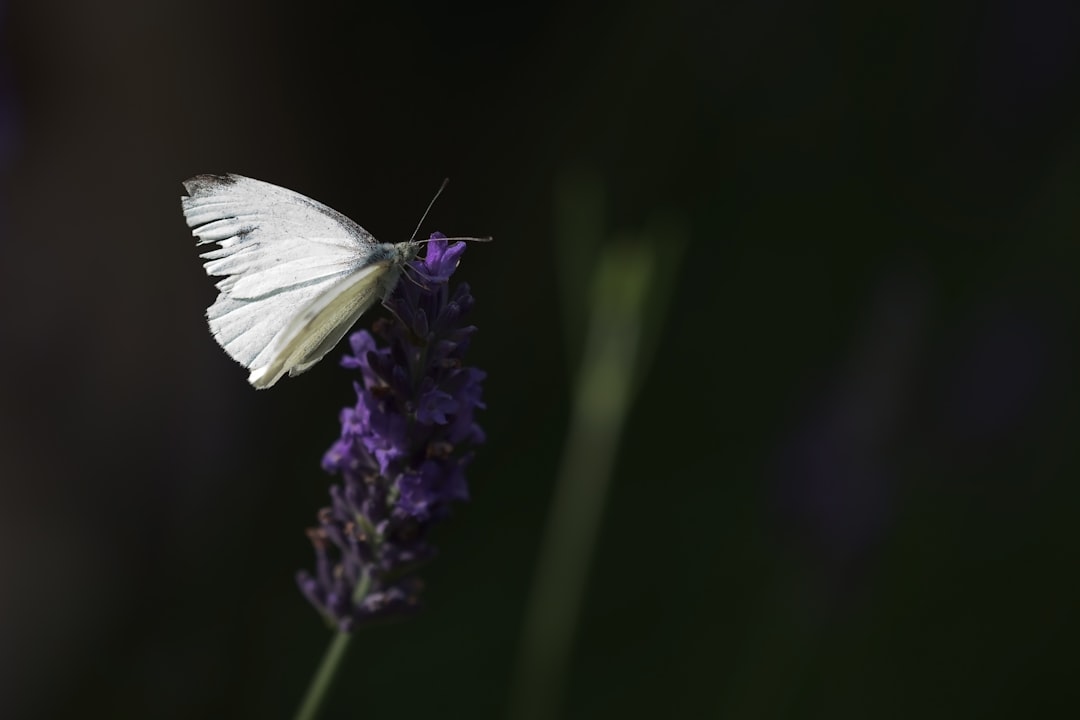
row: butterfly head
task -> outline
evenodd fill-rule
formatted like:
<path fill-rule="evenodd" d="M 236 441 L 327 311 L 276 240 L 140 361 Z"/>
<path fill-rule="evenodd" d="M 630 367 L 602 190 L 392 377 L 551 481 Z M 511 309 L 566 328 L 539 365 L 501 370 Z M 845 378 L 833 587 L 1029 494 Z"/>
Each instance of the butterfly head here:
<path fill-rule="evenodd" d="M 402 264 L 406 264 L 414 260 L 417 256 L 421 247 L 422 243 L 414 241 L 409 241 L 398 245 L 400 261 Z"/>

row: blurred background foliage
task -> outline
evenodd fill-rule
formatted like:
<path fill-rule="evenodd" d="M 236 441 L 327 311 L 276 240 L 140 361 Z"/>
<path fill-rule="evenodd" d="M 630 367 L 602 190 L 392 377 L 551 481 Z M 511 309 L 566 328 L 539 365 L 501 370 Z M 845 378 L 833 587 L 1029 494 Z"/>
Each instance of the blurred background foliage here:
<path fill-rule="evenodd" d="M 313 562 L 305 531 L 327 498 L 320 457 L 338 434 L 338 409 L 352 402 L 351 378 L 332 361 L 259 394 L 208 336 L 202 313 L 214 296 L 179 210 L 180 181 L 199 172 L 236 172 L 288 186 L 350 215 L 383 241 L 404 240 L 444 175 L 453 179 L 426 228 L 497 239 L 468 249 L 458 275 L 476 294 L 474 362 L 489 372 L 483 421 L 490 440 L 470 470 L 473 497 L 439 533 L 440 557 L 426 569 L 423 613 L 358 636 L 331 696 L 327 717 L 507 717 L 530 593 L 568 429 L 588 304 L 565 287 L 586 287 L 597 257 L 669 228 L 686 242 L 667 287 L 653 288 L 643 307 L 657 325 L 651 362 L 628 408 L 587 575 L 556 717 L 1017 717 L 1076 707 L 1078 505 L 1077 278 L 1080 257 L 1080 8 L 1066 0 L 997 0 L 979 3 L 844 2 L 396 3 L 8 0 L 0 6 L 0 571 L 0 700 L 6 717 L 279 717 L 291 714 L 328 639 L 324 626 L 293 586 L 293 572 Z M 595 228 L 588 247 L 558 246 L 571 223 Z"/>

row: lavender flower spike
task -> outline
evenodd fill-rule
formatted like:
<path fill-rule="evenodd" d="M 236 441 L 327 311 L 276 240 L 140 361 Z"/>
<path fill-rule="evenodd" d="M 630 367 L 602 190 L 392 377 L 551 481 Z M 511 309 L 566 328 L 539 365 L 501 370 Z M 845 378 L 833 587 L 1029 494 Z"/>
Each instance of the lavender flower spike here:
<path fill-rule="evenodd" d="M 354 382 L 358 403 L 341 411 L 341 437 L 324 456 L 323 468 L 342 477 L 342 484 L 330 487 L 331 505 L 319 512 L 319 526 L 308 531 L 316 552 L 316 571 L 297 573 L 299 588 L 314 606 L 343 633 L 369 620 L 416 606 L 421 585 L 412 571 L 436 552 L 428 540 L 430 528 L 448 515 L 450 502 L 469 499 L 464 470 L 473 457 L 469 447 L 484 442 L 484 433 L 474 420 L 474 410 L 485 407 L 481 401 L 483 372 L 462 363 L 475 327 L 462 323 L 475 302 L 466 283 L 460 283 L 451 294 L 448 283 L 466 247 L 463 241 L 449 246 L 443 234 L 433 233 L 424 258 L 412 261 L 385 304 L 396 318 L 375 321 L 372 332 L 360 330 L 349 337 L 352 352 L 341 364 L 360 373 L 360 382 Z"/>

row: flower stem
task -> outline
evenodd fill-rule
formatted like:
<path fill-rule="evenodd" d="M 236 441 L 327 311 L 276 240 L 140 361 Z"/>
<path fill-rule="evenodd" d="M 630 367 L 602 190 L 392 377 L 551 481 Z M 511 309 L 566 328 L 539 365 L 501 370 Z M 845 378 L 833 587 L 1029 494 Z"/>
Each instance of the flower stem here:
<path fill-rule="evenodd" d="M 317 716 L 328 690 L 346 651 L 353 633 L 338 631 L 333 638 L 324 655 L 295 716 L 295 720 L 314 720 Z M 361 575 L 353 596 L 353 603 L 358 604 L 365 598 L 371 586 L 371 576 L 366 572 Z"/>
<path fill-rule="evenodd" d="M 640 371 L 639 350 L 644 300 L 648 291 L 654 252 L 645 244 L 636 246 L 609 248 L 601 251 L 595 274 L 591 312 L 571 412 L 570 425 L 527 608 L 510 708 L 511 720 L 543 720 L 560 716 L 569 660 L 618 449 L 618 443 L 632 400 L 635 373 Z"/>
<path fill-rule="evenodd" d="M 309 686 L 302 703 L 295 716 L 295 720 L 314 720 L 317 716 L 335 674 L 344 656 L 352 636 L 351 633 L 338 631 L 334 636 L 324 655 L 322 660 Z"/>

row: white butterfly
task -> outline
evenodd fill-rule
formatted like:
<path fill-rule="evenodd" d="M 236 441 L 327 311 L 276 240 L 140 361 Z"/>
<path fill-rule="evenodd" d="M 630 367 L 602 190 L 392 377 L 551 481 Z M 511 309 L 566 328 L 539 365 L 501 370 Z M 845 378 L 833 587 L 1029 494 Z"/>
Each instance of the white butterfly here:
<path fill-rule="evenodd" d="M 183 183 L 188 195 L 182 198 L 182 209 L 198 245 L 217 243 L 220 247 L 201 254 L 208 275 L 224 277 L 216 285 L 221 294 L 206 312 L 212 334 L 229 355 L 250 371 L 249 382 L 258 389 L 271 387 L 287 372 L 291 377 L 308 370 L 339 342 L 356 320 L 378 300 L 385 300 L 393 290 L 405 265 L 417 255 L 420 242 L 380 243 L 356 223 L 332 209 L 298 193 L 268 183 L 233 174 L 196 176 Z"/>

